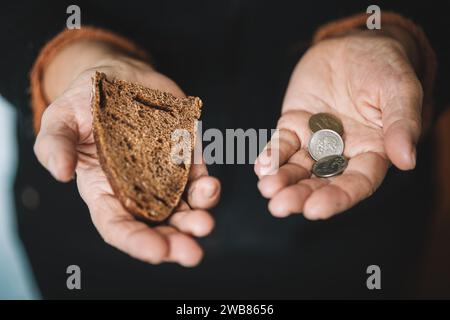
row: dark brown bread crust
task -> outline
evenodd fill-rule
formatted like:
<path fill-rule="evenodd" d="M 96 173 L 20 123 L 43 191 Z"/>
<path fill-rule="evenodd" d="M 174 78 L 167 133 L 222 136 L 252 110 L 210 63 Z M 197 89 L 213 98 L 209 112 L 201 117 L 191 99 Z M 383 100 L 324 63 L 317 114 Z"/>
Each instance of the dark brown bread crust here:
<path fill-rule="evenodd" d="M 154 221 L 161 221 L 167 218 L 179 202 L 188 180 L 192 151 L 195 141 L 196 120 L 200 117 L 202 103 L 200 99 L 196 97 L 178 98 L 168 93 L 150 89 L 134 84 L 119 80 L 108 81 L 105 74 L 96 72 L 93 80 L 94 90 L 92 103 L 93 121 L 93 131 L 100 163 L 115 194 L 126 209 L 136 215 Z M 190 151 L 185 163 L 174 163 L 171 153 L 173 145 L 172 134 L 177 128 L 189 132 L 190 146 L 185 147 Z"/>

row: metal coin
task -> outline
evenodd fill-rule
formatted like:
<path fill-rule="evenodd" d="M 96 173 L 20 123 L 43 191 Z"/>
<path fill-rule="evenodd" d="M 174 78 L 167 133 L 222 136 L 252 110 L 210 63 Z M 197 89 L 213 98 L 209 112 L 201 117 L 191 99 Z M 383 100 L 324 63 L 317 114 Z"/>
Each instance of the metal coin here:
<path fill-rule="evenodd" d="M 336 132 L 341 136 L 343 135 L 343 125 L 340 119 L 333 115 L 329 113 L 317 113 L 310 117 L 309 122 L 309 126 L 312 132 L 316 132 L 323 129 L 328 129 L 332 130 Z"/>
<path fill-rule="evenodd" d="M 313 166 L 312 170 L 314 174 L 318 177 L 324 177 L 322 178 L 331 177 L 337 175 L 343 172 L 348 165 L 348 161 L 345 157 L 341 156 L 336 156 L 328 156 L 317 161 Z"/>
<path fill-rule="evenodd" d="M 311 138 L 309 142 L 309 152 L 313 159 L 317 161 L 327 156 L 334 155 L 342 155 L 344 148 L 344 142 L 339 134 L 332 130 L 327 129 L 323 129 L 314 133 Z"/>

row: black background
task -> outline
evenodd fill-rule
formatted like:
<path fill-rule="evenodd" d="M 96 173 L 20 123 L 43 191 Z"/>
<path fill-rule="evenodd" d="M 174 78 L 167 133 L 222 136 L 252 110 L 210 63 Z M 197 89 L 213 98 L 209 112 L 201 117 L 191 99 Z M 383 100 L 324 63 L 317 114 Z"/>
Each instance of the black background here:
<path fill-rule="evenodd" d="M 43 298 L 346 298 L 404 298 L 417 296 L 414 289 L 419 272 L 428 218 L 433 210 L 432 141 L 429 136 L 419 144 L 417 170 L 402 173 L 393 167 L 378 191 L 371 197 L 345 213 L 326 221 L 310 222 L 299 215 L 280 220 L 272 217 L 266 209 L 267 201 L 260 196 L 256 187 L 257 180 L 251 165 L 212 165 L 209 172 L 222 180 L 223 198 L 213 213 L 216 218 L 216 228 L 211 235 L 200 241 L 205 250 L 205 258 L 198 268 L 190 269 L 168 264 L 153 266 L 135 260 L 105 244 L 91 224 L 88 211 L 78 194 L 76 183 L 62 184 L 55 181 L 38 163 L 32 151 L 33 138 L 28 100 L 28 73 L 40 47 L 65 26 L 67 5 L 78 4 L 81 8 L 83 24 L 104 27 L 129 37 L 148 50 L 159 70 L 176 81 L 187 94 L 200 96 L 205 105 L 202 117 L 204 128 L 274 128 L 279 115 L 282 99 L 293 67 L 309 44 L 314 30 L 325 22 L 365 10 L 369 4 L 379 4 L 382 10 L 392 10 L 412 18 L 424 28 L 437 52 L 440 65 L 437 89 L 438 114 L 448 96 L 444 87 L 448 85 L 449 41 L 447 35 L 450 25 L 445 15 L 448 1 L 393 1 L 376 3 L 363 1 L 89 1 L 27 2 L 15 1 L 3 6 L 0 16 L 0 33 L 3 45 L 0 55 L 0 92 L 16 106 L 19 113 L 18 140 L 20 148 L 19 167 L 15 184 L 16 206 L 20 234 L 25 246 Z M 380 265 L 382 272 L 382 291 L 369 291 L 366 287 L 366 267 L 372 264 Z M 72 264 L 80 265 L 82 272 L 82 291 L 66 290 L 66 267 Z M 30 186 L 39 192 L 40 205 L 33 209 L 27 208 L 21 201 L 22 191 Z"/>

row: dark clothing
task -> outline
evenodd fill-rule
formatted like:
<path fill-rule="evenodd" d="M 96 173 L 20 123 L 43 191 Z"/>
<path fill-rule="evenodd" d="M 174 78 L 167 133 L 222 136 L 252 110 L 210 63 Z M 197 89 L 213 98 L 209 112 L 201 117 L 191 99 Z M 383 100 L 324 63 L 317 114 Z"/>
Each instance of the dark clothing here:
<path fill-rule="evenodd" d="M 82 24 L 106 28 L 130 38 L 149 52 L 158 70 L 172 78 L 187 94 L 201 96 L 205 106 L 202 117 L 204 131 L 208 128 L 274 128 L 280 113 L 281 102 L 292 70 L 306 48 L 315 29 L 325 22 L 364 10 L 372 3 L 341 1 L 274 1 L 270 3 L 255 0 L 235 1 L 70 1 L 21 3 L 17 1 L 3 9 L 0 30 L 3 47 L 0 53 L 0 92 L 18 109 L 19 166 L 15 185 L 16 205 L 20 236 L 24 243 L 40 288 L 45 298 L 97 298 L 101 297 L 154 298 L 206 298 L 399 297 L 404 297 L 409 293 L 418 271 L 428 216 L 432 211 L 433 192 L 431 174 L 430 144 L 426 138 L 418 148 L 418 169 L 405 173 L 392 168 L 379 190 L 371 197 L 345 213 L 326 221 L 311 222 L 298 215 L 283 219 L 275 219 L 268 213 L 267 204 L 256 188 L 257 179 L 251 165 L 214 165 L 209 167 L 210 173 L 221 180 L 223 189 L 222 200 L 213 213 L 216 219 L 216 228 L 210 236 L 200 240 L 205 250 L 205 258 L 199 267 L 191 269 L 169 264 L 154 266 L 135 260 L 104 243 L 91 223 L 88 210 L 78 194 L 76 183 L 62 184 L 55 181 L 37 161 L 32 149 L 34 141 L 28 97 L 28 72 L 41 47 L 65 27 L 67 5 L 78 4 L 81 8 Z M 390 1 L 380 5 L 382 10 L 392 10 L 411 18 L 424 28 L 437 52 L 440 69 L 448 71 L 450 52 L 443 34 L 449 27 L 444 10 L 436 10 L 446 2 L 420 4 Z M 380 265 L 382 273 L 382 291 L 369 291 L 366 286 L 366 268 L 373 264 Z M 66 267 L 72 264 L 80 265 L 82 272 L 82 290 L 66 290 Z M 39 192 L 39 204 L 31 206 L 24 200 L 24 191 L 31 188 Z M 446 98 L 442 83 L 448 83 L 440 72 L 437 87 L 439 105 Z"/>

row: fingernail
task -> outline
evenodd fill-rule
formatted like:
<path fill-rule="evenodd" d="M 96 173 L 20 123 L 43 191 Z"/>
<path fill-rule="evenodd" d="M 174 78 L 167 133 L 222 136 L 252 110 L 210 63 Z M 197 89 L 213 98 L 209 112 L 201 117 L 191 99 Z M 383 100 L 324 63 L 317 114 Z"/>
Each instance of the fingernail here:
<path fill-rule="evenodd" d="M 269 166 L 263 166 L 265 167 L 260 167 L 260 175 L 265 176 L 270 174 L 272 170 L 273 169 Z"/>
<path fill-rule="evenodd" d="M 208 185 L 202 187 L 202 193 L 204 197 L 209 198 L 213 197 L 216 192 L 216 187 L 212 185 L 208 184 Z"/>
<path fill-rule="evenodd" d="M 262 165 L 267 165 L 269 163 L 270 165 L 271 156 L 272 152 L 271 149 L 266 149 L 258 156 L 257 161 Z"/>

